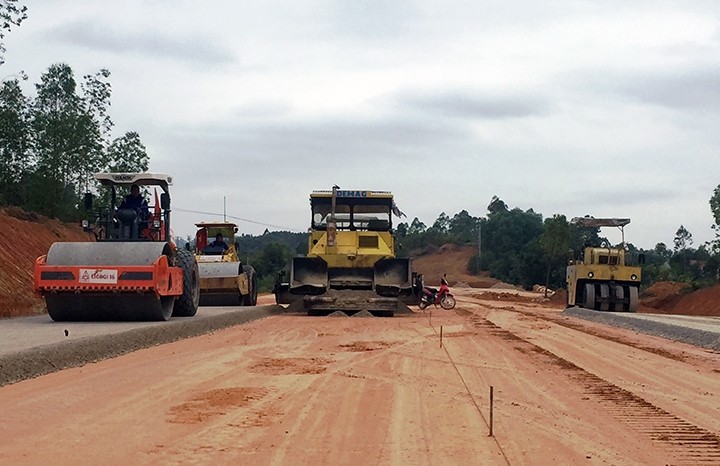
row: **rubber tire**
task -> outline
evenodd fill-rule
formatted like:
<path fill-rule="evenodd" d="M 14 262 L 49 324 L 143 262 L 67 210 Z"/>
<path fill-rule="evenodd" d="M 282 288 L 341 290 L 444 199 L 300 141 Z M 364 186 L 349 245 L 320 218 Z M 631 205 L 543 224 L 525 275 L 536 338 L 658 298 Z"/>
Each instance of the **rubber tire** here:
<path fill-rule="evenodd" d="M 613 310 L 616 312 L 621 312 L 626 310 L 625 305 L 623 301 L 625 297 L 624 288 L 623 286 L 616 286 L 615 291 L 615 302 L 613 305 Z"/>
<path fill-rule="evenodd" d="M 426 309 L 428 305 L 427 301 L 421 299 L 419 303 L 418 302 L 418 307 L 422 310 Z"/>
<path fill-rule="evenodd" d="M 443 309 L 449 310 L 454 308 L 456 304 L 456 299 L 452 296 L 446 295 L 441 298 L 440 304 Z"/>
<path fill-rule="evenodd" d="M 583 297 L 583 307 L 587 309 L 596 310 L 595 299 L 595 285 L 592 283 L 586 283 L 585 285 Z"/>
<path fill-rule="evenodd" d="M 639 301 L 639 286 L 630 286 L 628 292 L 629 290 L 629 303 L 628 312 L 637 312 L 637 308 Z"/>
<path fill-rule="evenodd" d="M 196 315 L 198 309 L 200 296 L 199 289 L 199 272 L 197 263 L 193 254 L 189 251 L 179 248 L 176 252 L 176 264 L 183 269 L 183 294 L 177 298 L 174 306 L 173 313 L 173 317 L 191 317 Z"/>
<path fill-rule="evenodd" d="M 257 278 L 255 270 L 252 266 L 244 265 L 243 268 L 244 273 L 248 276 L 249 286 L 249 294 L 244 296 L 243 297 L 242 306 L 257 306 Z"/>
<path fill-rule="evenodd" d="M 610 297 L 610 288 L 608 284 L 602 283 L 604 284 L 600 284 L 600 295 L 601 299 L 599 303 L 599 311 L 608 311 L 610 306 L 609 302 L 611 298 Z"/>

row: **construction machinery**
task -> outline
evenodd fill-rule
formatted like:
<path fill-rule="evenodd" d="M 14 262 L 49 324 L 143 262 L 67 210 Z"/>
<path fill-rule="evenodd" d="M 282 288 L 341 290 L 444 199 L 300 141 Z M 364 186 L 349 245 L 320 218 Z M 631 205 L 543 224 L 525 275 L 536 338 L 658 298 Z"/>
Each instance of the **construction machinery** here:
<path fill-rule="evenodd" d="M 253 306 L 257 304 L 257 280 L 254 268 L 248 265 L 243 265 L 238 254 L 235 234 L 238 230 L 237 224 L 228 222 L 202 222 L 196 224 L 197 228 L 195 246 L 195 257 L 199 267 L 200 295 L 200 305 Z M 219 237 L 223 238 L 224 246 L 213 245 L 210 239 Z"/>
<path fill-rule="evenodd" d="M 171 237 L 169 186 L 173 183 L 170 175 L 153 173 L 99 173 L 94 175 L 96 180 L 110 192 L 99 198 L 107 205 L 97 209 L 94 223 L 83 219 L 83 229 L 95 233 L 96 242 L 59 242 L 52 244 L 47 254 L 36 259 L 34 271 L 34 287 L 36 292 L 45 298 L 49 315 L 56 321 L 139 320 L 167 320 L 172 316 L 192 316 L 196 314 L 199 302 L 199 276 L 197 264 L 191 251 L 177 248 Z M 154 190 L 154 205 L 143 204 L 141 208 L 125 208 L 125 204 L 118 204 L 118 189 L 125 189 L 133 185 Z M 89 213 L 93 210 L 93 195 L 88 192 L 85 196 L 85 208 Z M 158 198 L 158 187 L 162 192 Z"/>
<path fill-rule="evenodd" d="M 402 214 L 394 204 L 393 195 L 387 191 L 344 190 L 334 187 L 332 191 L 315 191 L 310 194 L 311 220 L 307 256 L 292 258 L 289 274 L 289 281 L 285 281 L 287 275 L 282 271 L 275 286 L 276 301 L 280 304 L 289 304 L 301 301 L 304 309 L 310 314 L 327 314 L 334 311 L 341 311 L 351 314 L 361 311 L 368 311 L 376 315 L 391 316 L 406 304 L 417 304 L 422 292 L 422 276 L 412 272 L 411 259 L 396 257 L 392 225 L 392 216 Z"/>
<path fill-rule="evenodd" d="M 633 265 L 625 246 L 624 227 L 631 222 L 628 218 L 601 218 L 583 217 L 571 219 L 571 223 L 584 228 L 618 227 L 622 234 L 622 241 L 619 247 L 613 247 L 606 240 L 599 246 L 585 246 L 581 257 L 577 258 L 572 255 L 567 268 L 567 303 L 570 307 L 575 306 L 602 311 L 618 311 L 633 312 L 637 310 L 641 273 L 641 265 Z M 638 264 L 644 263 L 644 257 L 641 253 L 638 257 Z"/>

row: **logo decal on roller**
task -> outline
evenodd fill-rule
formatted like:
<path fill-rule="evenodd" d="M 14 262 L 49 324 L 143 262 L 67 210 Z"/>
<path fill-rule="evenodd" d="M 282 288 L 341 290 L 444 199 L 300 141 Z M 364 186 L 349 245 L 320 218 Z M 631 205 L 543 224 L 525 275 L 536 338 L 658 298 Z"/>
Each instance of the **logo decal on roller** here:
<path fill-rule="evenodd" d="M 118 280 L 118 271 L 115 269 L 80 269 L 80 274 L 79 283 L 105 284 L 116 284 Z"/>

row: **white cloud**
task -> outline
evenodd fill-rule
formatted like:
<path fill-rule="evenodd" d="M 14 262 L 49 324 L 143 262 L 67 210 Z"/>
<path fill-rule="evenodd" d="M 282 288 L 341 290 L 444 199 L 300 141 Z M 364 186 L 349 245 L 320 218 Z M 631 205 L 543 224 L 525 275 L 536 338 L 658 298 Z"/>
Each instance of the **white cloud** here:
<path fill-rule="evenodd" d="M 495 193 L 512 206 L 553 214 L 633 217 L 627 239 L 646 248 L 662 240 L 669 244 L 679 224 L 685 224 L 699 243 L 712 237 L 708 199 L 720 180 L 716 171 L 719 142 L 720 99 L 717 88 L 720 50 L 719 13 L 714 0 L 601 2 L 466 0 L 397 2 L 334 0 L 243 2 L 218 1 L 202 6 L 190 1 L 124 2 L 111 4 L 86 0 L 60 0 L 30 4 L 29 19 L 7 37 L 6 75 L 24 69 L 35 83 L 50 64 L 65 61 L 81 76 L 106 67 L 112 71 L 113 101 L 111 112 L 117 131 L 138 130 L 151 155 L 151 169 L 175 175 L 174 205 L 187 210 L 222 211 L 222 196 L 227 196 L 231 215 L 302 230 L 307 226 L 309 191 L 338 184 L 348 188 L 391 189 L 404 212 L 430 225 L 442 210 L 451 215 L 463 209 L 479 217 Z M 177 211 L 175 232 L 190 235 L 198 215 Z M 264 226 L 240 223 L 243 231 L 260 234 Z"/>

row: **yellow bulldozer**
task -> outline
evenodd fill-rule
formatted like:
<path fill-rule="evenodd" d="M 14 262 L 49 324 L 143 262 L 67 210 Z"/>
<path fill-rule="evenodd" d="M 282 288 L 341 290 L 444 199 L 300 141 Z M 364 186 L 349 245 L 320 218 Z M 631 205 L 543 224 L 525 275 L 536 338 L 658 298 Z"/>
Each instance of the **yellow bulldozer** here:
<path fill-rule="evenodd" d="M 392 216 L 402 214 L 395 205 L 392 193 L 386 191 L 344 190 L 335 187 L 330 191 L 314 191 L 310 194 L 311 220 L 307 255 L 293 258 L 287 282 L 285 273 L 281 272 L 274 289 L 277 304 L 288 304 L 300 302 L 308 314 L 327 314 L 337 310 L 350 314 L 362 311 L 369 311 L 375 315 L 392 316 L 398 310 L 407 309 L 405 304 L 416 304 L 422 292 L 422 276 L 412 272 L 411 259 L 395 257 L 395 243 L 392 227 Z"/>
<path fill-rule="evenodd" d="M 238 305 L 253 306 L 257 304 L 257 281 L 254 268 L 248 265 L 243 265 L 238 254 L 235 236 L 238 229 L 236 224 L 229 222 L 202 222 L 196 224 L 197 228 L 195 243 L 195 256 L 199 271 L 200 301 L 200 306 L 234 306 Z"/>
<path fill-rule="evenodd" d="M 576 258 L 573 254 L 567 267 L 567 303 L 569 307 L 577 306 L 592 310 L 605 311 L 636 312 L 638 306 L 641 277 L 641 269 L 640 264 L 644 263 L 644 255 L 638 255 L 638 265 L 633 265 L 625 246 L 624 227 L 631 222 L 628 218 L 601 218 L 583 217 L 571 219 L 571 223 L 583 228 L 617 227 L 621 230 L 622 240 L 620 247 L 612 247 L 606 240 L 599 247 L 589 246 L 584 248 L 580 257 Z"/>

